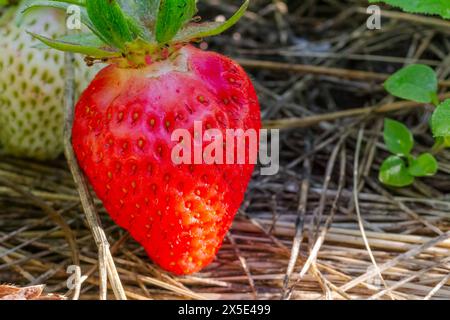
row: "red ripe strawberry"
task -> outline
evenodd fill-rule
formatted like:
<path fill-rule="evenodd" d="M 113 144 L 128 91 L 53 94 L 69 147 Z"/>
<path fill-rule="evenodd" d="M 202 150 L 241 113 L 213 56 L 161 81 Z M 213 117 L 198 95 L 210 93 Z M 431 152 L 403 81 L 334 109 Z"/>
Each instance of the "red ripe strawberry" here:
<path fill-rule="evenodd" d="M 246 149 L 246 164 L 176 164 L 172 158 L 172 150 L 180 141 L 172 141 L 172 133 L 178 129 L 185 129 L 193 135 L 196 121 L 202 122 L 202 130 L 217 129 L 226 138 L 227 129 L 259 130 L 261 126 L 259 107 L 255 91 L 248 76 L 238 64 L 219 54 L 201 51 L 188 44 L 190 40 L 220 33 L 238 21 L 248 6 L 248 1 L 229 22 L 198 25 L 190 22 L 195 12 L 195 0 L 185 0 L 182 7 L 178 1 L 160 1 L 157 14 L 140 11 L 131 12 L 120 7 L 119 2 L 111 0 L 86 1 L 86 8 L 89 18 L 88 25 L 95 33 L 77 44 L 73 38 L 60 42 L 39 36 L 36 36 L 47 45 L 63 50 L 87 53 L 90 60 L 108 61 L 110 65 L 101 71 L 82 95 L 76 107 L 72 143 L 80 165 L 113 220 L 128 231 L 144 247 L 151 258 L 163 268 L 177 274 L 188 274 L 198 271 L 210 263 L 216 255 L 242 201 L 254 167 L 248 160 L 250 151 Z M 154 0 L 140 3 L 148 10 L 154 10 Z M 155 26 L 153 30 L 146 30 L 147 25 Z M 157 20 L 151 22 L 147 21 L 149 16 Z M 210 142 L 202 142 L 205 148 Z M 134 14 L 142 19 L 134 19 Z"/>
<path fill-rule="evenodd" d="M 174 129 L 194 130 L 194 121 L 202 121 L 204 129 L 217 128 L 226 136 L 225 129 L 260 129 L 260 118 L 257 97 L 249 79 L 243 70 L 231 60 L 218 54 L 201 51 L 191 46 L 187 46 L 179 51 L 179 57 L 173 62 L 165 61 L 140 69 L 122 69 L 113 65 L 102 70 L 84 93 L 77 105 L 73 130 L 73 145 L 80 164 L 97 194 L 113 219 L 143 245 L 151 258 L 164 268 L 178 274 L 191 273 L 199 270 L 211 262 L 220 246 L 241 203 L 254 167 L 250 164 L 242 165 L 175 165 L 171 158 L 171 151 L 177 143 L 170 140 Z"/>

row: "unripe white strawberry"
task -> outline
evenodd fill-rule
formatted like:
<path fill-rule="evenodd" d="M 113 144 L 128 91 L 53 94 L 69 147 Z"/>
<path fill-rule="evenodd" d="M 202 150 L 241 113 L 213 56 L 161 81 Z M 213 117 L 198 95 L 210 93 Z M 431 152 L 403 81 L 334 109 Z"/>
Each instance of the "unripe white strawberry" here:
<path fill-rule="evenodd" d="M 33 48 L 39 42 L 31 37 L 26 31 L 42 34 L 52 37 L 64 35 L 65 16 L 61 11 L 53 10 L 37 10 L 25 17 L 19 28 L 14 22 L 15 14 L 0 26 L 0 145 L 5 152 L 14 156 L 32 158 L 42 160 L 56 158 L 63 150 L 64 100 L 64 53 Z M 83 61 L 81 56 L 77 56 L 76 67 L 76 77 L 77 94 L 85 88 L 98 70 L 94 68 L 88 68 Z"/>

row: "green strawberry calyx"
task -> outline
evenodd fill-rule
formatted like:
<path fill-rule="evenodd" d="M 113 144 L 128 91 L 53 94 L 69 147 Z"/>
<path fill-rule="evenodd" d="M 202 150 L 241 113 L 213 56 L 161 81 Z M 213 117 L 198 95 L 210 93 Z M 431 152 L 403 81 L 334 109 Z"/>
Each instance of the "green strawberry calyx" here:
<path fill-rule="evenodd" d="M 76 5 L 79 9 L 81 23 L 85 25 L 89 31 L 87 33 L 73 34 L 57 39 L 53 39 L 29 32 L 30 34 L 42 42 L 42 47 L 56 49 L 62 51 L 84 54 L 89 65 L 98 61 L 109 63 L 118 63 L 124 67 L 141 67 L 168 58 L 185 44 L 222 33 L 230 28 L 240 20 L 248 8 L 250 0 L 246 0 L 240 8 L 229 20 L 222 22 L 198 22 L 196 0 L 56 0 L 40 1 L 29 1 L 21 13 L 25 14 L 37 8 L 54 8 L 66 11 L 72 6 Z"/>

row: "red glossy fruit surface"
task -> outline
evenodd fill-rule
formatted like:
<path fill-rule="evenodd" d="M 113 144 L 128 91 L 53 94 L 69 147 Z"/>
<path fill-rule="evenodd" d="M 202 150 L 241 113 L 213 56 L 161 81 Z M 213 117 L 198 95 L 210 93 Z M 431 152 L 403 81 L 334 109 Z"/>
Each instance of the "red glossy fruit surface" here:
<path fill-rule="evenodd" d="M 176 165 L 171 158 L 172 149 L 178 142 L 170 140 L 172 132 L 177 129 L 185 129 L 193 133 L 194 121 L 202 121 L 203 130 L 218 129 L 225 135 L 226 129 L 253 129 L 259 131 L 261 124 L 258 100 L 250 80 L 241 67 L 231 60 L 219 54 L 202 51 L 188 45 L 180 50 L 176 57 L 138 69 L 124 69 L 112 64 L 101 71 L 83 94 L 76 107 L 72 142 L 79 162 L 98 196 L 115 222 L 127 230 L 146 250 L 151 259 L 165 269 L 177 274 L 188 274 L 199 271 L 213 260 L 223 240 L 242 201 L 254 168 L 254 164 L 186 164 Z M 210 142 L 203 142 L 205 147 Z"/>

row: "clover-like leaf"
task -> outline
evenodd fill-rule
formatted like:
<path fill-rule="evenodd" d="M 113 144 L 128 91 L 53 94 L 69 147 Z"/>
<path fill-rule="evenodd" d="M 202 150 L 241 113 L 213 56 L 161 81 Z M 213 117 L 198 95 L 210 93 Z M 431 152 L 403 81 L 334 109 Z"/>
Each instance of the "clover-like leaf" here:
<path fill-rule="evenodd" d="M 409 172 L 403 159 L 398 156 L 391 156 L 383 162 L 380 171 L 379 176 L 379 180 L 383 183 L 390 186 L 397 187 L 403 187 L 411 185 L 415 179 Z"/>
<path fill-rule="evenodd" d="M 385 83 L 385 89 L 394 96 L 407 100 L 423 103 L 434 103 L 436 100 L 438 88 L 438 79 L 434 70 L 426 65 L 414 64 L 400 70 L 391 76 Z"/>
<path fill-rule="evenodd" d="M 431 126 L 433 134 L 435 138 L 441 137 L 445 138 L 450 137 L 450 98 L 439 105 L 434 112 L 432 116 L 431 122 Z"/>
<path fill-rule="evenodd" d="M 387 147 L 390 152 L 397 155 L 406 156 L 410 154 L 412 149 L 414 145 L 414 139 L 412 134 L 410 130 L 403 124 L 397 121 L 390 119 L 385 119 L 384 130 L 384 140 Z"/>
<path fill-rule="evenodd" d="M 415 177 L 423 177 L 432 176 L 436 174 L 439 168 L 438 163 L 436 159 L 432 154 L 428 153 L 424 153 L 417 158 L 412 160 L 410 165 L 408 169 L 409 174 Z"/>
<path fill-rule="evenodd" d="M 449 0 L 381 0 L 369 0 L 370 4 L 371 3 L 383 2 L 392 6 L 400 8 L 406 12 L 411 13 L 417 13 L 435 15 L 439 15 L 446 19 L 450 19 L 450 7 Z"/>

